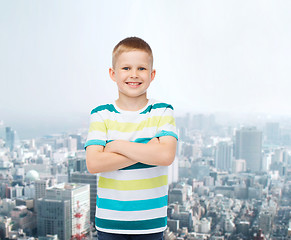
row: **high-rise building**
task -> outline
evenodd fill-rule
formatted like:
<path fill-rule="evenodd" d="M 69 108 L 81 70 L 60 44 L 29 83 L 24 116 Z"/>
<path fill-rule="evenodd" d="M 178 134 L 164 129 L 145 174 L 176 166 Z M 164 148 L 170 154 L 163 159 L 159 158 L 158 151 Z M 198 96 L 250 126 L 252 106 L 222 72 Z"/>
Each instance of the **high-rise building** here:
<path fill-rule="evenodd" d="M 1 119 L 0 121 L 0 139 L 5 139 L 5 130 L 4 123 Z"/>
<path fill-rule="evenodd" d="M 71 174 L 71 178 L 70 181 L 72 183 L 78 183 L 89 184 L 90 186 L 90 219 L 91 223 L 95 224 L 95 214 L 96 206 L 97 188 L 98 180 L 99 176 L 98 174 L 82 173 L 79 172 L 75 172 Z"/>
<path fill-rule="evenodd" d="M 47 189 L 45 197 L 37 200 L 37 220 L 38 236 L 45 236 L 48 234 L 58 234 L 60 239 L 69 239 L 79 231 L 83 234 L 88 232 L 90 227 L 90 199 L 89 184 L 67 184 L 63 183 L 54 186 Z M 82 213 L 80 217 L 76 219 L 75 215 L 78 208 L 81 213 Z M 61 228 L 55 225 L 58 220 L 63 227 Z M 78 228 L 77 229 L 77 224 L 80 224 Z"/>
<path fill-rule="evenodd" d="M 35 186 L 35 199 L 42 198 L 44 198 L 45 197 L 46 189 L 49 185 L 49 180 L 36 180 L 34 184 Z"/>
<path fill-rule="evenodd" d="M 234 173 L 245 172 L 246 170 L 246 161 L 243 159 L 234 159 L 232 163 L 232 172 Z"/>
<path fill-rule="evenodd" d="M 67 145 L 68 151 L 73 152 L 77 151 L 77 140 L 76 138 L 68 137 L 67 140 Z"/>
<path fill-rule="evenodd" d="M 71 239 L 72 231 L 71 215 L 71 211 L 70 200 L 66 200 L 48 199 L 42 198 L 37 200 L 36 208 L 37 212 L 37 232 L 39 237 L 44 237 L 49 234 L 58 234 L 58 239 L 63 240 L 67 240 Z"/>
<path fill-rule="evenodd" d="M 84 148 L 84 144 L 82 144 L 82 136 L 77 134 L 73 134 L 69 136 L 77 140 L 77 150 L 83 150 Z"/>
<path fill-rule="evenodd" d="M 273 217 L 271 213 L 267 211 L 262 211 L 259 216 L 259 228 L 263 230 L 261 231 L 265 234 L 268 234 L 271 230 L 273 228 L 271 228 L 273 224 Z"/>
<path fill-rule="evenodd" d="M 249 127 L 247 128 L 243 128 L 241 129 L 236 131 L 235 142 L 235 158 L 238 159 L 245 159 L 246 161 L 246 166 L 248 170 L 255 171 L 260 171 L 262 167 L 261 161 L 262 155 L 262 132 L 258 130 L 254 127 Z"/>
<path fill-rule="evenodd" d="M 231 142 L 226 142 L 222 141 L 224 142 L 219 142 L 216 147 L 215 158 L 215 164 L 217 169 L 227 171 L 231 171 L 232 167 L 233 151 L 233 146 Z"/>
<path fill-rule="evenodd" d="M 86 163 L 86 159 L 84 158 L 77 158 L 69 157 L 68 160 L 68 170 L 67 168 L 68 175 L 68 179 L 70 183 L 71 174 L 74 172 L 82 172 L 80 173 L 88 172 Z"/>
<path fill-rule="evenodd" d="M 169 166 L 168 175 L 168 184 L 170 184 L 174 182 L 178 182 L 179 176 L 179 162 L 177 158 L 175 158 L 175 159 L 171 165 Z"/>
<path fill-rule="evenodd" d="M 16 136 L 14 135 L 16 135 L 14 129 L 13 131 L 11 127 L 6 127 L 6 148 L 7 146 L 10 150 L 11 152 L 14 149 L 15 145 Z"/>
<path fill-rule="evenodd" d="M 270 144 L 278 144 L 280 139 L 280 130 L 279 123 L 277 122 L 267 122 L 265 126 L 266 142 Z"/>

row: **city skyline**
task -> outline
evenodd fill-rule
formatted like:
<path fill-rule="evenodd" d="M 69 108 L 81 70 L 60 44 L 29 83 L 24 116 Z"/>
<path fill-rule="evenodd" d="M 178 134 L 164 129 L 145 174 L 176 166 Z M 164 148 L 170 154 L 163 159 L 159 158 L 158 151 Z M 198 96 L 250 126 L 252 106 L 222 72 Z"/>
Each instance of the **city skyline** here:
<path fill-rule="evenodd" d="M 15 125 L 27 128 L 27 132 L 36 127 L 44 129 L 53 129 L 57 132 L 70 126 L 75 127 L 79 124 L 87 127 L 90 111 L 99 104 L 114 100 L 117 96 L 117 88 L 108 76 L 108 69 L 111 65 L 111 52 L 115 44 L 124 37 L 135 35 L 144 38 L 152 47 L 154 54 L 154 66 L 157 70 L 157 76 L 149 90 L 149 97 L 159 99 L 173 104 L 177 113 L 193 112 L 250 113 L 290 116 L 289 104 L 291 100 L 289 92 L 291 71 L 290 63 L 291 49 L 289 45 L 291 38 L 290 31 L 286 31 L 291 21 L 289 12 L 291 5 L 290 1 L 245 1 L 241 2 L 225 1 L 196 2 L 192 1 L 146 1 L 126 1 L 105 2 L 91 1 L 82 4 L 75 1 L 26 2 L 16 1 L 0 1 L 0 26 L 2 33 L 0 40 L 0 74 L 1 88 L 0 105 L 1 119 L 16 129 Z"/>
<path fill-rule="evenodd" d="M 291 234 L 291 223 L 290 219 L 291 207 L 291 148 L 290 121 L 288 125 L 278 123 L 264 123 L 263 130 L 241 126 L 218 123 L 213 115 L 187 115 L 176 118 L 179 140 L 174 163 L 169 167 L 168 180 L 169 187 L 167 213 L 168 229 L 164 232 L 165 240 L 186 239 L 196 240 L 200 239 L 219 240 L 253 239 L 270 240 L 288 239 Z M 78 234 L 87 235 L 88 239 L 96 239 L 96 232 L 93 226 L 88 228 L 89 222 L 94 223 L 94 207 L 96 203 L 96 190 L 99 174 L 89 174 L 86 165 L 86 154 L 83 148 L 87 134 L 86 128 L 80 133 L 70 132 L 57 134 L 41 138 L 21 140 L 16 145 L 15 130 L 7 126 L 4 136 L 0 133 L 0 238 L 13 239 L 17 238 L 28 239 L 65 239 L 70 239 Z M 81 184 L 84 188 L 81 194 Z"/>

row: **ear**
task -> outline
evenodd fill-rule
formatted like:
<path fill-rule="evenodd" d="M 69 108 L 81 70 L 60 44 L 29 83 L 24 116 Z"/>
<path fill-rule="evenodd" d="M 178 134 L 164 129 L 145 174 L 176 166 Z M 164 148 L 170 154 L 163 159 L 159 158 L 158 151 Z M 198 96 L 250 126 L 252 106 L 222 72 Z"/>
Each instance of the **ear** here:
<path fill-rule="evenodd" d="M 154 68 L 151 73 L 151 81 L 153 81 L 155 77 L 156 73 L 156 70 Z"/>
<path fill-rule="evenodd" d="M 115 82 L 116 82 L 115 77 L 115 72 L 113 68 L 109 68 L 109 74 L 111 79 Z"/>

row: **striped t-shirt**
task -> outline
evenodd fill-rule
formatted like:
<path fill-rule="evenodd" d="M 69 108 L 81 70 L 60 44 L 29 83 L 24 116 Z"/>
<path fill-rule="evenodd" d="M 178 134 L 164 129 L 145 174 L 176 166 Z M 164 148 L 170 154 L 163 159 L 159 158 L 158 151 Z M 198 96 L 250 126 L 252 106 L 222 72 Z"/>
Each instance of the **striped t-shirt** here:
<path fill-rule="evenodd" d="M 160 232 L 165 230 L 167 223 L 168 175 L 168 168 L 165 166 L 154 166 L 141 163 L 137 163 L 133 165 L 116 171 L 101 173 L 98 184 L 96 207 L 95 223 L 98 230 L 105 232 L 124 234 L 144 234 Z M 115 103 L 111 104 L 101 105 L 92 110 L 90 122 L 90 126 L 85 148 L 90 145 L 101 145 L 105 146 L 107 142 L 118 140 L 124 140 L 146 144 L 150 140 L 155 137 L 172 136 L 178 139 L 176 131 L 175 120 L 173 114 L 173 108 L 171 105 L 150 99 L 147 105 L 142 109 L 138 111 L 125 111 L 118 108 Z"/>

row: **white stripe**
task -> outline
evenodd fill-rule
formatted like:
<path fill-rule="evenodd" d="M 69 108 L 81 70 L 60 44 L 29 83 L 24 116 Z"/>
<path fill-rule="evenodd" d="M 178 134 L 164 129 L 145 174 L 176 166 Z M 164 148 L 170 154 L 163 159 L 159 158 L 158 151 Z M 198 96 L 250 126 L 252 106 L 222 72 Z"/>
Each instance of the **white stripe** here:
<path fill-rule="evenodd" d="M 167 131 L 171 131 L 175 133 L 176 133 L 176 127 L 170 124 L 166 124 L 162 126 L 159 128 L 159 129 Z M 158 131 L 159 133 L 159 130 Z"/>
<path fill-rule="evenodd" d="M 156 109 L 153 109 L 150 113 L 142 114 L 117 114 L 113 112 L 106 111 L 98 113 L 101 115 L 103 120 L 108 120 L 108 119 L 112 121 L 117 121 L 121 123 L 138 123 L 142 121 L 146 120 L 149 118 L 157 116 L 160 117 L 164 114 L 165 110 L 165 108 L 160 108 Z M 91 118 L 97 121 L 100 121 L 100 117 L 95 117 L 93 113 Z M 171 112 L 167 114 L 163 116 L 172 116 Z"/>
<path fill-rule="evenodd" d="M 98 131 L 91 131 L 93 132 L 89 132 L 87 137 L 87 141 L 90 140 L 97 140 L 95 139 L 99 140 L 103 140 L 105 141 L 107 140 L 106 133 Z"/>
<path fill-rule="evenodd" d="M 108 233 L 125 234 L 147 234 L 163 232 L 166 228 L 167 226 L 159 228 L 152 229 L 146 230 L 122 230 L 110 229 L 106 229 L 100 228 L 96 226 L 96 229 L 100 231 Z"/>
<path fill-rule="evenodd" d="M 103 122 L 103 118 L 102 120 L 100 112 L 96 112 L 92 114 L 91 114 L 90 118 L 90 122 Z"/>
<path fill-rule="evenodd" d="M 106 120 L 116 121 L 120 123 L 138 123 L 152 117 L 158 116 L 158 117 L 162 116 L 165 111 L 165 108 L 158 108 L 160 109 L 155 109 L 150 112 L 151 113 L 143 114 L 119 114 L 112 112 L 108 111 L 96 112 L 92 114 L 91 115 L 91 122 L 98 122 Z M 165 115 L 166 117 L 167 115 L 171 116 L 170 112 L 169 114 Z"/>
<path fill-rule="evenodd" d="M 124 201 L 144 200 L 148 199 L 152 199 L 162 197 L 168 194 L 168 184 L 164 186 L 152 189 L 148 189 L 131 191 L 122 191 L 114 190 L 110 189 L 98 188 L 97 193 L 100 198 L 110 199 Z"/>
<path fill-rule="evenodd" d="M 158 166 L 156 167 L 139 169 L 125 170 L 120 170 L 116 171 L 108 172 L 101 173 L 100 177 L 101 176 L 105 178 L 108 178 L 118 180 L 134 180 L 147 179 L 157 177 L 168 174 L 168 167 L 166 166 Z"/>
<path fill-rule="evenodd" d="M 156 134 L 158 125 L 153 127 L 146 127 L 144 128 L 140 131 L 126 132 L 122 132 L 115 130 L 108 130 L 108 139 L 110 140 L 114 140 L 118 139 L 121 140 L 125 140 L 132 141 L 138 138 L 152 138 Z"/>
<path fill-rule="evenodd" d="M 98 208 L 96 206 L 96 217 L 106 219 L 112 220 L 128 221 L 130 218 L 130 221 L 145 220 L 157 218 L 166 217 L 167 215 L 167 206 L 164 207 L 150 210 L 140 211 L 120 211 L 110 210 Z"/>

